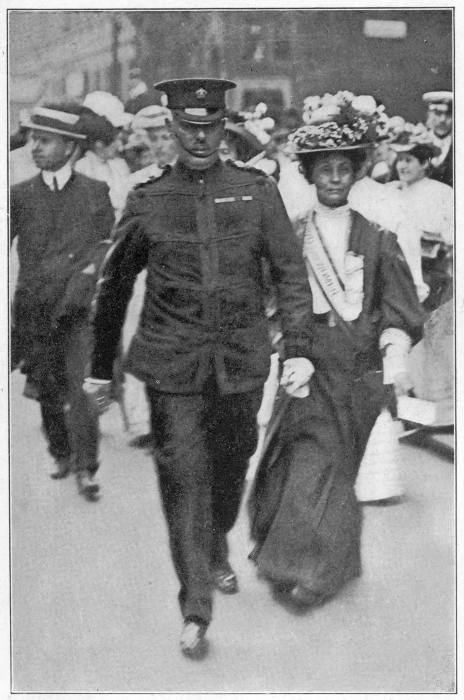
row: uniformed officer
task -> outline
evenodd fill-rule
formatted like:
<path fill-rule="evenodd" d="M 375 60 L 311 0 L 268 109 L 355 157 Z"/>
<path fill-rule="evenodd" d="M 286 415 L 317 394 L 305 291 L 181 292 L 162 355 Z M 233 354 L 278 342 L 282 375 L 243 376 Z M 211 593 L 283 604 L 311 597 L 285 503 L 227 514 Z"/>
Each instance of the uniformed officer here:
<path fill-rule="evenodd" d="M 427 106 L 427 126 L 430 130 L 432 134 L 434 143 L 440 150 L 440 154 L 432 159 L 429 177 L 453 187 L 453 139 L 452 135 L 453 125 L 453 93 L 450 91 L 435 91 L 425 93 L 422 97 Z"/>
<path fill-rule="evenodd" d="M 174 167 L 167 167 L 161 176 L 133 189 L 115 237 L 117 241 L 104 267 L 95 304 L 93 372 L 84 387 L 104 409 L 108 402 L 111 373 L 125 311 L 136 275 L 147 267 L 147 288 L 140 323 L 128 353 L 126 369 L 145 382 L 150 405 L 161 494 L 168 527 L 172 556 L 181 587 L 179 597 L 184 623 L 180 646 L 185 655 L 198 658 L 206 651 L 205 631 L 211 619 L 213 585 L 226 594 L 238 591 L 237 579 L 228 561 L 227 533 L 236 521 L 248 462 L 256 447 L 256 416 L 269 370 L 271 353 L 264 307 L 262 258 L 268 261 L 279 302 L 285 346 L 284 378 L 289 394 L 308 381 L 310 374 L 311 296 L 300 250 L 274 182 L 261 172 L 221 162 L 217 151 L 223 137 L 225 91 L 236 86 L 225 79 L 170 80 L 155 86 L 168 95 L 168 106 L 173 112 L 172 132 L 177 142 L 179 157 Z"/>

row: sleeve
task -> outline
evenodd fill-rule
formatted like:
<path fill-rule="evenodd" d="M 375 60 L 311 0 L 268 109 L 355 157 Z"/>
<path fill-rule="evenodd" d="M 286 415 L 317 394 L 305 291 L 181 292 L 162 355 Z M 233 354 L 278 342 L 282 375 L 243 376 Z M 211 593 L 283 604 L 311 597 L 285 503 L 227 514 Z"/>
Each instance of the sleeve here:
<path fill-rule="evenodd" d="M 80 257 L 78 266 L 67 283 L 66 290 L 61 301 L 54 314 L 56 319 L 74 316 L 89 312 L 98 277 L 98 273 L 105 255 L 111 244 L 111 233 L 114 223 L 114 215 L 108 193 L 108 188 L 106 184 L 93 182 L 94 189 L 91 194 L 93 201 L 93 214 L 91 218 L 95 243 Z"/>
<path fill-rule="evenodd" d="M 97 291 L 92 307 L 92 323 L 94 343 L 91 364 L 91 376 L 100 379 L 111 379 L 114 361 L 128 304 L 137 275 L 146 266 L 148 255 L 148 241 L 144 233 L 139 216 L 134 205 L 134 198 L 130 197 L 123 216 L 115 232 L 115 242 L 108 252 L 103 264 L 100 278 L 97 285 Z"/>
<path fill-rule="evenodd" d="M 278 309 L 280 313 L 282 333 L 283 333 L 285 358 L 298 357 L 310 358 L 312 329 L 312 297 L 300 245 L 295 235 L 276 185 L 267 177 L 263 185 L 267 196 L 264 197 L 262 220 L 264 244 L 264 256 L 269 262 L 271 279 L 276 288 Z"/>
<path fill-rule="evenodd" d="M 10 206 L 9 210 L 10 216 L 10 225 L 9 229 L 10 233 L 10 247 L 17 236 L 19 232 L 20 227 L 19 222 L 20 213 L 21 209 L 19 201 L 17 189 L 16 187 L 12 187 L 10 193 Z"/>
<path fill-rule="evenodd" d="M 387 330 L 394 329 L 401 331 L 409 337 L 412 344 L 418 342 L 422 336 L 425 315 L 420 305 L 411 272 L 394 234 L 390 233 L 382 233 L 381 246 L 381 252 L 379 266 L 381 301 L 380 299 L 381 315 L 381 340 Z"/>

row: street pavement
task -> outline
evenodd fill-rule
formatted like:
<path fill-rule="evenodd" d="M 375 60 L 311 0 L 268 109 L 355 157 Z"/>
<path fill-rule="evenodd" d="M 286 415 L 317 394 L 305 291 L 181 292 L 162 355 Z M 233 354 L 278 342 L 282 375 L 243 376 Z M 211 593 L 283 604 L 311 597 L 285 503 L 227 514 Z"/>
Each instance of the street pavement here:
<path fill-rule="evenodd" d="M 231 561 L 241 580 L 238 596 L 215 596 L 214 621 L 209 630 L 210 654 L 199 663 L 182 657 L 178 649 L 181 620 L 177 605 L 177 585 L 170 559 L 153 460 L 143 451 L 129 448 L 116 406 L 103 417 L 100 480 L 103 497 L 95 504 L 79 498 L 73 478 L 53 482 L 48 475 L 53 466 L 41 434 L 38 404 L 21 396 L 24 379 L 15 371 L 11 390 L 11 567 L 13 691 L 33 693 L 94 692 L 339 692 L 432 693 L 453 692 L 455 671 L 454 470 L 451 464 L 418 448 L 401 445 L 406 498 L 399 504 L 387 506 L 364 506 L 363 575 L 325 606 L 304 615 L 292 614 L 274 601 L 266 584 L 258 578 L 247 556 L 250 549 L 245 508 L 231 536 Z"/>

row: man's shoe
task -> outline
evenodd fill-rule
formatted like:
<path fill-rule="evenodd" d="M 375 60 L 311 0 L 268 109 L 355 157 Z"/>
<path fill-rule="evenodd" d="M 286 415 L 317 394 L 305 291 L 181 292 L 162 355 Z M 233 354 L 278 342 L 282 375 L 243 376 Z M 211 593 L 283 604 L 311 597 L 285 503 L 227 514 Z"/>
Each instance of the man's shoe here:
<path fill-rule="evenodd" d="M 227 562 L 218 567 L 213 567 L 212 574 L 213 583 L 218 590 L 225 594 L 235 594 L 239 590 L 237 577 L 230 565 Z"/>
<path fill-rule="evenodd" d="M 72 464 L 72 460 L 70 456 L 66 457 L 60 458 L 56 460 L 56 470 L 50 474 L 51 479 L 61 479 L 66 477 L 70 474 Z"/>
<path fill-rule="evenodd" d="M 99 484 L 94 481 L 93 477 L 88 472 L 80 471 L 76 473 L 76 477 L 78 488 L 79 494 L 84 496 L 88 500 L 97 500 L 99 495 Z"/>
<path fill-rule="evenodd" d="M 198 660 L 204 657 L 208 650 L 208 641 L 205 637 L 207 627 L 196 622 L 195 621 L 187 620 L 184 625 L 180 640 L 180 644 L 181 652 L 190 659 Z"/>

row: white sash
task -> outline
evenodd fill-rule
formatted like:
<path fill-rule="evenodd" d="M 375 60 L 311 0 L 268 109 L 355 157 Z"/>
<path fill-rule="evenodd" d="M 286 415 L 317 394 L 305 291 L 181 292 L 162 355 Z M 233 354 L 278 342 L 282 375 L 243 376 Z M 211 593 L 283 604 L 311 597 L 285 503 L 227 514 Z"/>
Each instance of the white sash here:
<path fill-rule="evenodd" d="M 344 321 L 349 322 L 357 319 L 361 312 L 363 300 L 363 257 L 348 251 L 345 257 L 345 270 L 346 282 L 345 291 L 341 285 L 335 270 L 323 246 L 314 221 L 314 212 L 310 212 L 306 224 L 304 239 L 303 254 L 306 264 L 314 272 L 315 279 L 329 303 Z"/>

